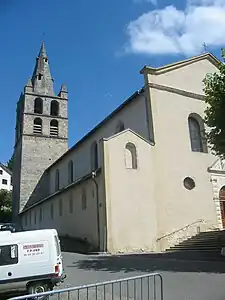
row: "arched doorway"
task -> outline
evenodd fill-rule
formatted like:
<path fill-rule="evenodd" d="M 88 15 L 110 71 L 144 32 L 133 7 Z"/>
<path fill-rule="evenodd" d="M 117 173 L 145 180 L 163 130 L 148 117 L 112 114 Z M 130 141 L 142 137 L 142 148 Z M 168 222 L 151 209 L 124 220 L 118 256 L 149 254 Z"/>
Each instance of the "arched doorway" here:
<path fill-rule="evenodd" d="M 225 186 L 223 186 L 220 190 L 219 195 L 220 205 L 221 211 L 221 215 L 223 228 L 225 228 Z"/>

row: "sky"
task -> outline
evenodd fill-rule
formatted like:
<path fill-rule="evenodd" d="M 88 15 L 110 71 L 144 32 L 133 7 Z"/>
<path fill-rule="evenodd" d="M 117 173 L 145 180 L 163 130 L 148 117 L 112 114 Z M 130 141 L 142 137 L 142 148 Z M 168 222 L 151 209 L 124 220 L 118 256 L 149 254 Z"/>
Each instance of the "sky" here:
<path fill-rule="evenodd" d="M 40 0 L 36 1 L 24 0 L 0 0 L 0 35 L 1 39 L 0 56 L 1 63 L 0 84 L 1 109 L 0 126 L 1 130 L 0 135 L 1 144 L 0 151 L 0 161 L 4 163 L 11 157 L 14 145 L 14 137 L 16 104 L 27 80 L 32 74 L 36 57 L 39 51 L 42 40 L 44 40 L 55 85 L 55 91 L 57 94 L 62 83 L 66 84 L 69 94 L 69 146 L 71 146 L 132 94 L 143 86 L 143 79 L 139 72 L 144 65 L 156 67 L 203 53 L 205 49 L 220 58 L 221 49 L 225 44 L 225 0 L 110 0 L 56 0 L 52 1 Z"/>

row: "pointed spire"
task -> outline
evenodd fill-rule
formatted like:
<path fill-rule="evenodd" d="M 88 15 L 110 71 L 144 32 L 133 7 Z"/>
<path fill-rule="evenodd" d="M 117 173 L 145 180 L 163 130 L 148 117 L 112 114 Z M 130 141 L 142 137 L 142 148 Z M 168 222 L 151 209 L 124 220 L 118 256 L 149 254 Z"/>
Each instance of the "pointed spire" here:
<path fill-rule="evenodd" d="M 26 87 L 32 87 L 32 82 L 30 77 L 27 82 Z"/>
<path fill-rule="evenodd" d="M 60 91 L 58 95 L 59 97 L 67 99 L 68 98 L 68 94 L 67 89 L 65 84 L 62 84 L 61 87 Z"/>
<path fill-rule="evenodd" d="M 42 94 L 53 95 L 54 95 L 53 84 L 53 79 L 52 79 L 48 61 L 48 59 L 45 47 L 44 42 L 42 42 L 39 54 L 36 60 L 36 64 L 33 73 L 32 80 L 32 84 L 34 88 L 34 92 Z"/>
<path fill-rule="evenodd" d="M 39 58 L 40 56 L 44 57 L 47 57 L 47 55 L 45 47 L 44 42 L 42 42 L 41 47 L 39 54 Z"/>
<path fill-rule="evenodd" d="M 61 90 L 59 91 L 67 92 L 67 89 L 65 84 L 62 84 L 61 86 Z"/>
<path fill-rule="evenodd" d="M 33 92 L 33 87 L 31 79 L 29 78 L 26 85 L 25 85 L 24 90 L 25 94 L 27 92 Z"/>

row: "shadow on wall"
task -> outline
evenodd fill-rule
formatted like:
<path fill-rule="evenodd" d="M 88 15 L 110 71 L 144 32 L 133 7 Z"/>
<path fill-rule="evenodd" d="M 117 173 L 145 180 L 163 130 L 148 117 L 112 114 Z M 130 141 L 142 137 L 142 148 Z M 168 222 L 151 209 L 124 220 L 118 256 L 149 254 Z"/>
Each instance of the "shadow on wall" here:
<path fill-rule="evenodd" d="M 188 255 L 184 253 L 175 252 L 173 253 L 151 254 L 127 255 L 110 256 L 106 255 L 104 256 L 92 257 L 88 259 L 76 262 L 75 262 L 70 266 L 66 266 L 69 268 L 73 268 L 73 267 L 85 270 L 89 270 L 114 272 L 118 272 L 122 271 L 127 272 L 135 271 L 144 272 L 167 271 L 172 272 L 193 272 L 216 273 L 225 273 L 225 258 L 218 253 L 217 254 L 209 253 L 207 255 L 202 253 L 193 253 Z"/>
<path fill-rule="evenodd" d="M 73 238 L 60 236 L 60 241 L 61 249 L 63 252 L 67 252 L 85 254 L 90 254 L 90 253 L 95 251 L 94 247 L 86 240 L 81 239 L 77 238 Z"/>
<path fill-rule="evenodd" d="M 49 174 L 46 172 L 44 172 L 38 182 L 30 197 L 29 198 L 28 202 L 26 203 L 25 208 L 29 207 L 30 206 L 44 198 L 50 195 L 49 186 Z"/>

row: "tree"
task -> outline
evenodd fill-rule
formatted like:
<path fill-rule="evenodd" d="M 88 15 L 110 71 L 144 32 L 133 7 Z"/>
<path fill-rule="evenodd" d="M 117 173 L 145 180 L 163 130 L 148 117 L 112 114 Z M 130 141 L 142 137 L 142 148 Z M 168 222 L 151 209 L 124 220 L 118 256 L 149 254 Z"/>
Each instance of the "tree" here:
<path fill-rule="evenodd" d="M 13 154 L 7 163 L 7 168 L 12 171 L 13 169 L 14 153 L 13 152 Z"/>
<path fill-rule="evenodd" d="M 12 219 L 12 193 L 9 191 L 1 189 L 0 192 L 0 222 L 10 222 Z"/>
<path fill-rule="evenodd" d="M 203 82 L 204 83 L 205 101 L 207 105 L 205 112 L 205 122 L 208 127 L 207 138 L 213 153 L 217 155 L 222 158 L 225 158 L 225 66 L 224 62 L 220 62 L 218 64 L 219 71 L 212 74 L 207 74 Z M 225 61 L 225 50 L 222 48 L 222 55 L 223 61 Z"/>
<path fill-rule="evenodd" d="M 8 191 L 4 189 L 1 189 L 0 192 L 0 213 L 5 212 L 11 211 L 12 209 L 12 195 L 11 191 Z"/>

